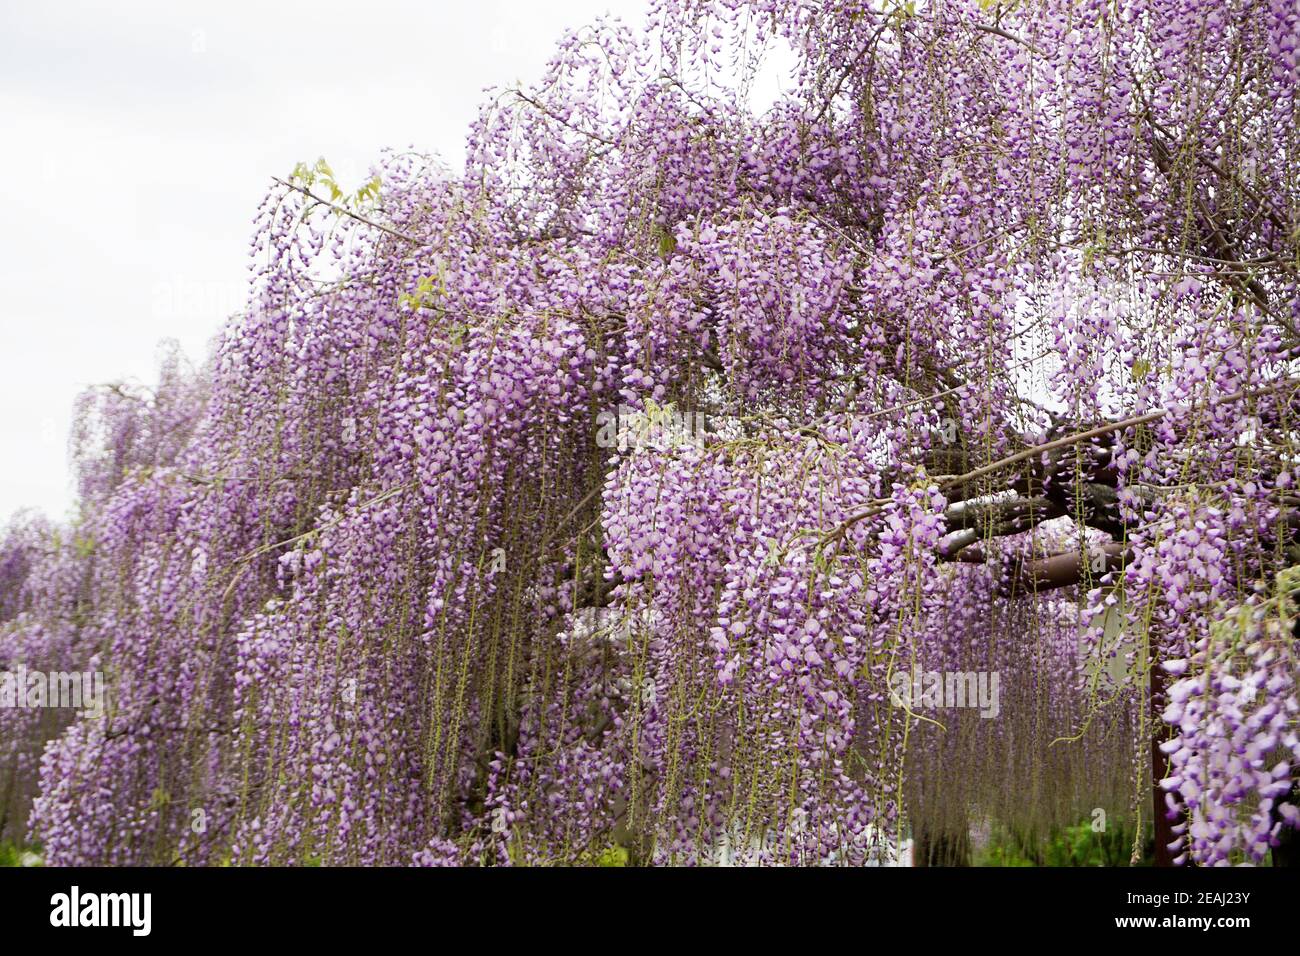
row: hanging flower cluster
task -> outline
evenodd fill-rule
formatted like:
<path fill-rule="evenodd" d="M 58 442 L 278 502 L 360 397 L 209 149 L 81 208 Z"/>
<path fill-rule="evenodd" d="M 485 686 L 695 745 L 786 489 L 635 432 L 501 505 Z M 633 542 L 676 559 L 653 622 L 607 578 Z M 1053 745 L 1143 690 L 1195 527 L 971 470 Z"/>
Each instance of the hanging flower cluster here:
<path fill-rule="evenodd" d="M 354 193 L 321 161 L 275 183 L 252 223 L 249 299 L 200 369 L 164 352 L 157 388 L 99 387 L 81 398 L 74 436 L 80 515 L 67 528 L 25 518 L 0 537 L 0 669 L 100 671 L 111 687 L 106 714 L 91 721 L 50 709 L 0 708 L 0 838 L 37 841 L 51 864 L 865 864 L 890 862 L 908 833 L 935 859 L 960 854 L 972 827 L 993 820 L 1035 834 L 1087 820 L 1096 807 L 1144 832 L 1157 805 L 1185 861 L 1260 862 L 1295 822 L 1296 659 L 1289 586 L 1300 523 L 1293 476 L 1297 440 L 1297 12 L 1279 0 L 878 4 L 846 0 L 653 0 L 643 31 L 607 20 L 565 36 L 537 85 L 494 92 L 468 132 L 466 168 L 454 174 L 418 153 L 386 153 Z M 746 96 L 772 44 L 795 54 L 792 89 L 762 112 Z"/>
<path fill-rule="evenodd" d="M 1176 736 L 1160 746 L 1170 758 L 1170 776 L 1160 782 L 1167 791 L 1170 810 L 1186 816 L 1175 828 L 1177 839 L 1173 848 L 1202 866 L 1229 863 L 1238 853 L 1251 862 L 1261 862 L 1283 827 L 1300 825 L 1296 804 L 1287 801 L 1293 786 L 1291 770 L 1300 760 L 1300 740 L 1295 729 L 1300 703 L 1296 685 L 1295 592 L 1300 583 L 1294 568 L 1279 573 L 1274 592 L 1251 596 L 1253 600 L 1228 612 L 1192 647 L 1190 657 L 1166 660 L 1162 668 L 1179 679 L 1171 685 L 1164 719 L 1176 729 Z"/>

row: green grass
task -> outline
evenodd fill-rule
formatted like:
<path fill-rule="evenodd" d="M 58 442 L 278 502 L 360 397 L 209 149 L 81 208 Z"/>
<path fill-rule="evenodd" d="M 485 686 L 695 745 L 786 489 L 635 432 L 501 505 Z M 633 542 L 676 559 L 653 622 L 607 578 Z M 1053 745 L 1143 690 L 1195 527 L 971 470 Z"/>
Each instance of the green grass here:
<path fill-rule="evenodd" d="M 1130 865 L 1134 834 L 1130 826 L 1110 826 L 1103 832 L 1094 832 L 1089 824 L 1062 828 L 1045 840 L 1027 840 L 1007 830 L 997 830 L 987 845 L 974 854 L 973 863 L 978 866 L 1011 867 L 1109 867 Z M 1144 842 L 1142 858 L 1137 865 L 1151 866 L 1153 848 L 1149 837 Z"/>
<path fill-rule="evenodd" d="M 43 863 L 38 852 L 32 848 L 24 847 L 9 842 L 0 842 L 0 867 L 42 866 Z"/>

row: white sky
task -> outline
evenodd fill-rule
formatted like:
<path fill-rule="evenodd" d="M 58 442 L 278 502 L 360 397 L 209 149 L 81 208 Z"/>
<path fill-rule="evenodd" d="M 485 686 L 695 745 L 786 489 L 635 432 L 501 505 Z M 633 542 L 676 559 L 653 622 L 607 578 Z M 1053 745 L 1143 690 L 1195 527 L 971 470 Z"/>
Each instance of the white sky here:
<path fill-rule="evenodd" d="M 242 307 L 252 217 L 272 175 L 286 175 L 297 161 L 326 156 L 344 186 L 357 183 L 383 146 L 437 151 L 455 169 L 462 163 L 464 135 L 487 86 L 535 80 L 565 27 L 581 27 L 607 11 L 640 28 L 645 0 L 430 0 L 288 3 L 266 0 L 199 4 L 167 0 L 113 4 L 0 0 L 0 401 L 0 526 L 20 507 L 34 507 L 62 519 L 73 502 L 66 448 L 73 398 L 89 384 L 127 379 L 153 383 L 158 341 L 171 337 L 197 362 L 225 315 Z"/>

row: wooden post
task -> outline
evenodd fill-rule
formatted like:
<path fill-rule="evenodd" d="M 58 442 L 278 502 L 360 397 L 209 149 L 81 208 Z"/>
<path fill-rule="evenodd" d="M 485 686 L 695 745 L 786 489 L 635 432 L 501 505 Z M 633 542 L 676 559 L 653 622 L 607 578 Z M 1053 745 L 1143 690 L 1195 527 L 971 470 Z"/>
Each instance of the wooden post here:
<path fill-rule="evenodd" d="M 1152 722 L 1151 758 L 1153 819 L 1155 836 L 1154 865 L 1158 867 L 1173 867 L 1175 853 L 1168 848 L 1177 836 L 1173 831 L 1175 822 L 1168 819 L 1168 808 L 1165 801 L 1165 793 L 1158 782 L 1168 775 L 1168 756 L 1159 748 L 1162 741 L 1158 729 L 1161 725 L 1162 703 L 1166 692 L 1167 676 L 1158 663 L 1153 663 L 1150 674 L 1150 715 Z"/>

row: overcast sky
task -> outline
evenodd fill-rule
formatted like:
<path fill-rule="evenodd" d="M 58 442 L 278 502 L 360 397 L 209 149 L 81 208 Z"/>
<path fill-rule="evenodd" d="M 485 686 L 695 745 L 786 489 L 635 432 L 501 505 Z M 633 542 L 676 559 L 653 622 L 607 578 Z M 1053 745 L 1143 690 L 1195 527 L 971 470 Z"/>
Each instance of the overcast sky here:
<path fill-rule="evenodd" d="M 383 146 L 439 152 L 454 168 L 463 160 L 463 137 L 486 87 L 536 78 L 562 32 L 609 12 L 639 28 L 646 0 L 426 0 L 345 2 L 97 3 L 0 0 L 0 172 L 4 228 L 0 236 L 0 526 L 17 508 L 35 507 L 58 519 L 67 516 L 72 500 L 66 445 L 73 399 L 88 384 L 129 379 L 151 384 L 159 340 L 174 338 L 197 363 L 224 316 L 242 306 L 252 217 L 272 175 L 285 175 L 297 161 L 326 156 L 345 187 L 360 180 Z"/>

